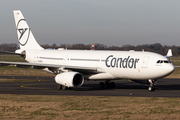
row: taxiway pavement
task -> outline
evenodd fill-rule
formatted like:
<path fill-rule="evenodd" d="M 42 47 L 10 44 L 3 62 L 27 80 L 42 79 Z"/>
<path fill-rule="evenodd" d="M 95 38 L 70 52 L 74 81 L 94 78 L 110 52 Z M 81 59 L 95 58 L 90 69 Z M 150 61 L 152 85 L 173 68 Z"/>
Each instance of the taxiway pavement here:
<path fill-rule="evenodd" d="M 82 87 L 75 88 L 73 89 L 63 90 L 59 90 L 57 89 L 57 85 L 54 80 L 54 77 L 43 77 L 23 76 L 13 76 L 15 77 L 9 76 L 1 76 L 0 78 L 3 79 L 17 79 L 26 80 L 26 82 L 4 82 L 0 83 L 0 94 L 13 94 L 34 95 L 66 95 L 87 96 L 126 96 L 147 97 L 180 97 L 180 79 L 159 79 L 156 85 L 156 91 L 150 92 L 147 90 L 148 86 L 146 86 L 136 83 L 129 81 L 113 81 L 116 83 L 116 87 L 113 89 L 100 89 L 99 86 L 99 81 L 85 81 L 85 82 Z M 28 78 L 30 80 L 37 80 L 35 81 L 31 81 L 27 82 Z"/>

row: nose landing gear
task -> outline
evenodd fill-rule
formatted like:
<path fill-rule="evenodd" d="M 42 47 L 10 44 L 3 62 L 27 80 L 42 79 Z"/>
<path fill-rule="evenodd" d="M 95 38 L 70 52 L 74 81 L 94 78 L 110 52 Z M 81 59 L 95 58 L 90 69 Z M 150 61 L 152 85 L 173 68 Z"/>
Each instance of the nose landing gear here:
<path fill-rule="evenodd" d="M 154 86 L 157 80 L 148 79 L 150 80 L 148 80 L 150 84 L 150 86 L 148 88 L 149 91 L 155 91 L 155 87 Z"/>

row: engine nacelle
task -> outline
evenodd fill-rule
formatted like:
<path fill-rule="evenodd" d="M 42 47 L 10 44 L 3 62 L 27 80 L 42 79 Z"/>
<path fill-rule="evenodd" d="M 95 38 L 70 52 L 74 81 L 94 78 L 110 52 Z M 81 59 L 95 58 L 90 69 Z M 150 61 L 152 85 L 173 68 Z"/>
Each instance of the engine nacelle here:
<path fill-rule="evenodd" d="M 77 87 L 81 86 L 84 82 L 84 78 L 83 75 L 77 72 L 65 72 L 60 74 L 59 74 L 55 76 L 55 80 L 57 84 L 59 84 L 69 87 Z"/>

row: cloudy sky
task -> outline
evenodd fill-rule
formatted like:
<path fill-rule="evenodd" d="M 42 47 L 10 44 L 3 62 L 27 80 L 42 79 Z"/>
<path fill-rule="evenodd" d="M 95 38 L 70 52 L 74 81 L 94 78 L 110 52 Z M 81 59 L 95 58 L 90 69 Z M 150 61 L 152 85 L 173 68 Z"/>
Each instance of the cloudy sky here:
<path fill-rule="evenodd" d="M 147 44 L 160 43 L 163 45 L 175 45 L 180 46 L 180 0 L 112 0 L 12 0 L 0 0 L 0 44 L 5 43 L 18 43 L 17 38 L 13 14 L 13 10 L 21 10 L 33 33 L 37 41 L 41 44 L 74 44 L 78 43 L 89 44 L 97 43 L 104 44 L 108 46 L 121 46 L 127 44 L 136 45 Z"/>

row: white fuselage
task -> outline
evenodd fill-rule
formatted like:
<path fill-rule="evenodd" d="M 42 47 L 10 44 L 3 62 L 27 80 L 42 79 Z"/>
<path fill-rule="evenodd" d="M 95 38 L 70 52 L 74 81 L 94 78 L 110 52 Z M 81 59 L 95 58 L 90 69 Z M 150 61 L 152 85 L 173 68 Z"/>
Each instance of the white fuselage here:
<path fill-rule="evenodd" d="M 86 77 L 88 79 L 123 79 L 140 80 L 157 79 L 162 78 L 170 74 L 174 71 L 174 67 L 172 63 L 165 57 L 161 55 L 156 53 L 139 51 L 140 52 L 134 51 L 107 51 L 87 50 L 26 50 L 26 60 L 31 63 L 55 64 L 74 66 L 90 67 L 94 67 L 99 68 L 100 71 L 105 71 L 97 74 L 93 74 Z M 160 59 L 161 63 L 157 63 Z"/>
<path fill-rule="evenodd" d="M 25 19 L 20 10 L 13 10 L 14 15 L 16 28 L 20 49 L 16 50 L 16 54 L 23 56 L 29 63 L 19 62 L 13 62 L 1 61 L 1 65 L 14 65 L 20 67 L 26 68 L 32 66 L 33 68 L 42 69 L 58 75 L 55 76 L 55 80 L 58 85 L 58 89 L 66 89 L 66 87 L 79 87 L 84 83 L 84 79 L 91 80 L 105 80 L 105 82 L 100 82 L 100 88 L 115 88 L 115 83 L 109 80 L 124 79 L 128 79 L 132 80 L 136 82 L 140 81 L 140 83 L 150 83 L 149 91 L 154 91 L 154 85 L 157 79 L 162 78 L 170 74 L 174 71 L 174 67 L 172 63 L 165 57 L 159 54 L 150 52 L 138 51 L 140 52 L 130 51 L 108 51 L 86 50 L 66 50 L 62 49 L 54 50 L 46 50 L 39 45 L 33 35 Z M 171 50 L 169 50 L 167 56 L 172 56 Z M 148 81 L 141 81 L 146 80 Z"/>

